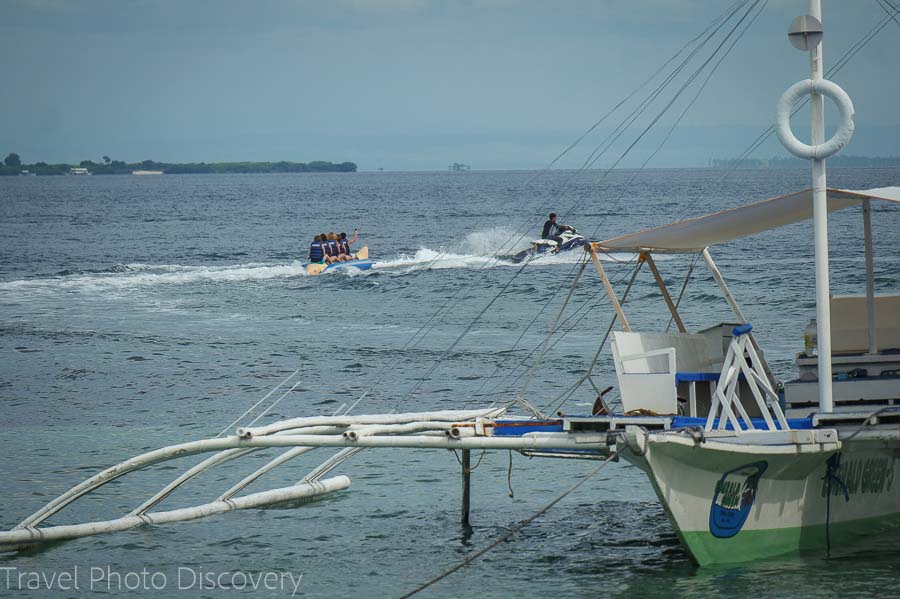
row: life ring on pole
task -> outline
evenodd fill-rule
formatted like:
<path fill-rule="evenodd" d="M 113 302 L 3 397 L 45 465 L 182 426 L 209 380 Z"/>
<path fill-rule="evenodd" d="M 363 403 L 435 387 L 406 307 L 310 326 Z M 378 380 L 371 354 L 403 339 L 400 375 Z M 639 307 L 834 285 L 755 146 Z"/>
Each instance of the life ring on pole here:
<path fill-rule="evenodd" d="M 806 79 L 796 83 L 786 90 L 777 104 L 776 121 L 776 134 L 783 145 L 791 154 L 804 159 L 824 159 L 836 153 L 846 145 L 854 132 L 854 109 L 850 97 L 838 84 L 825 79 Z M 828 141 L 817 145 L 809 145 L 802 142 L 795 137 L 790 127 L 790 117 L 794 104 L 802 97 L 811 94 L 819 94 L 831 98 L 839 109 L 841 121 L 838 130 Z"/>

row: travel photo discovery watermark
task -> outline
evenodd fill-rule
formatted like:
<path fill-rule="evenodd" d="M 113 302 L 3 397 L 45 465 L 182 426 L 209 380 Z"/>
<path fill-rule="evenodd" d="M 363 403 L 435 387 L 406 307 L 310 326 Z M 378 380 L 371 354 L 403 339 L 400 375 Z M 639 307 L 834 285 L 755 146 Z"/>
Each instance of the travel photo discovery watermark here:
<path fill-rule="evenodd" d="M 70 568 L 55 570 L 35 570 L 10 566 L 0 567 L 0 589 L 7 592 L 14 591 L 74 592 L 79 591 L 114 592 L 154 591 L 171 593 L 181 591 L 246 591 L 253 592 L 272 591 L 294 596 L 299 592 L 303 572 L 223 570 L 182 566 L 169 570 L 160 570 L 144 567 L 137 569 L 117 569 L 110 565 L 100 566 L 75 565 Z"/>

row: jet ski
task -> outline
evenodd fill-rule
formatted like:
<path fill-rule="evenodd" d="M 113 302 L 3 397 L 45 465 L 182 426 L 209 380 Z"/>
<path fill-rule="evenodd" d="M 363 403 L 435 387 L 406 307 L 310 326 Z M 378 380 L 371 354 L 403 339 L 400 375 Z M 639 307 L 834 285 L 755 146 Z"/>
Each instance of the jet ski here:
<path fill-rule="evenodd" d="M 517 263 L 527 260 L 542 254 L 549 254 L 573 250 L 582 247 L 590 241 L 577 232 L 573 227 L 560 233 L 561 243 L 551 239 L 536 239 L 531 242 L 530 247 L 515 254 L 508 257 L 512 262 Z"/>

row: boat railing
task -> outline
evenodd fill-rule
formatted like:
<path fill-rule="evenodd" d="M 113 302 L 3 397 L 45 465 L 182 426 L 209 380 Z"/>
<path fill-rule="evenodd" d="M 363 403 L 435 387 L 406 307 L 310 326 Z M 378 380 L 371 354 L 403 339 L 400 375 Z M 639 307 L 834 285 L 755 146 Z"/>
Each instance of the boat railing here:
<path fill-rule="evenodd" d="M 740 382 L 742 374 L 768 431 L 791 429 L 779 404 L 779 395 L 771 386 L 749 335 L 752 330 L 752 325 L 748 323 L 734 328 L 731 342 L 723 364 L 717 387 L 712 398 L 712 405 L 706 420 L 705 431 L 725 430 L 727 422 L 731 424 L 736 434 L 746 431 L 757 430 L 745 406 L 740 393 Z"/>

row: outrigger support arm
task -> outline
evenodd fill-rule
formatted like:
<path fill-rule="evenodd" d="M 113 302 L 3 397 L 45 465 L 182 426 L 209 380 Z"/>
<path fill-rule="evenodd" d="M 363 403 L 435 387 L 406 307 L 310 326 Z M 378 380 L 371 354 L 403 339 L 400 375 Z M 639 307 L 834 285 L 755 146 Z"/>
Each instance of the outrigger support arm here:
<path fill-rule="evenodd" d="M 596 243 L 589 243 L 584 246 L 586 250 L 590 255 L 592 261 L 601 279 L 607 294 L 620 321 L 625 332 L 631 332 L 631 328 L 626 317 L 619 301 L 613 289 L 609 279 L 604 270 L 597 254 Z"/>
<path fill-rule="evenodd" d="M 687 331 L 672 299 L 653 259 L 649 252 L 642 252 L 639 257 L 647 263 L 662 294 L 679 332 L 686 333 Z"/>

